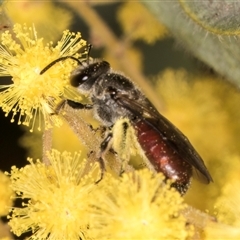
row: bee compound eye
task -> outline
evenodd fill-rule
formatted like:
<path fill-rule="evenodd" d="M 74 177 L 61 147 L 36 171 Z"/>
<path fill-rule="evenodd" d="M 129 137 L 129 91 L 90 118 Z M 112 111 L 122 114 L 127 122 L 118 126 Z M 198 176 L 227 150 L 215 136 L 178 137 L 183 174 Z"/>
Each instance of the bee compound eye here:
<path fill-rule="evenodd" d="M 87 74 L 83 73 L 84 74 L 79 74 L 72 77 L 70 82 L 73 87 L 77 87 L 84 83 L 85 82 L 89 79 L 89 76 Z"/>

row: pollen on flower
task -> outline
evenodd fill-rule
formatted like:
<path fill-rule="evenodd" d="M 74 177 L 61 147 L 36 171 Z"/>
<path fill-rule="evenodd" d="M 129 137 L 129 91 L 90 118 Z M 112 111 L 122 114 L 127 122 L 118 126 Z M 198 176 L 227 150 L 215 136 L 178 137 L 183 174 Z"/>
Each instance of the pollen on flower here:
<path fill-rule="evenodd" d="M 49 155 L 50 165 L 48 167 L 39 161 L 34 163 L 32 159 L 29 159 L 30 164 L 21 169 L 12 168 L 11 174 L 12 188 L 17 194 L 19 198 L 26 198 L 31 200 L 23 202 L 22 208 L 13 208 L 9 224 L 15 234 L 19 236 L 23 233 L 28 231 L 32 232 L 31 239 L 85 239 L 89 227 L 88 208 L 88 201 L 90 193 L 93 192 L 97 185 L 94 183 L 98 178 L 99 171 L 98 164 L 89 165 L 86 161 L 80 158 L 80 154 L 76 153 L 73 155 L 67 152 L 61 153 L 53 149 Z"/>
<path fill-rule="evenodd" d="M 145 169 L 145 170 L 124 174 L 120 180 L 118 179 L 110 178 L 103 184 L 105 185 L 104 194 L 100 190 L 100 195 L 96 190 L 95 195 L 98 200 L 91 203 L 96 207 L 92 209 L 91 222 L 95 223 L 90 230 L 90 236 L 97 239 L 181 239 L 185 239 L 193 233 L 193 227 L 186 227 L 186 220 L 181 214 L 181 212 L 185 207 L 183 200 L 179 193 L 174 189 L 170 188 L 170 183 L 164 183 L 164 176 L 161 174 L 154 176 L 149 170 Z"/>
<path fill-rule="evenodd" d="M 67 96 L 74 99 L 77 95 L 69 85 L 69 77 L 71 72 L 77 64 L 75 61 L 69 59 L 56 64 L 40 76 L 41 70 L 53 61 L 61 57 L 68 56 L 74 56 L 78 58 L 83 57 L 86 53 L 86 41 L 82 40 L 80 33 L 74 33 L 66 30 L 63 34 L 62 38 L 54 47 L 52 42 L 45 44 L 43 39 L 37 37 L 37 33 L 34 27 L 29 27 L 16 24 L 13 29 L 14 35 L 7 31 L 2 34 L 0 49 L 0 76 L 11 76 L 13 83 L 9 85 L 1 85 L 0 89 L 4 89 L 0 93 L 0 106 L 7 115 L 12 112 L 12 122 L 18 114 L 18 124 L 23 124 L 31 127 L 31 131 L 33 130 L 35 121 L 38 116 L 39 120 L 39 129 L 43 123 L 41 123 L 42 115 L 46 128 L 53 125 L 60 125 L 61 123 L 57 116 L 53 114 L 58 103 L 62 100 L 63 96 Z M 82 55 L 76 52 L 82 50 Z"/>

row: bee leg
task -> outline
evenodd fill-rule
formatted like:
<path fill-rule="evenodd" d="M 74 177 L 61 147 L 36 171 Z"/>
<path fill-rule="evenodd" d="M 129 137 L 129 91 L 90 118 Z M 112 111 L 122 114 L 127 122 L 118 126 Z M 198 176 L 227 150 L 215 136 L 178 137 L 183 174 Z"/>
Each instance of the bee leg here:
<path fill-rule="evenodd" d="M 129 120 L 127 119 L 119 119 L 115 124 L 112 129 L 114 137 L 113 140 L 113 148 L 117 153 L 121 160 L 121 164 L 119 174 L 120 176 L 124 173 L 127 166 L 129 162 L 130 158 L 130 147 L 132 143 L 132 133 Z"/>
<path fill-rule="evenodd" d="M 107 127 L 100 125 L 100 126 L 92 130 L 95 130 L 96 132 L 100 132 L 100 136 L 101 134 L 102 138 L 107 130 Z"/>
<path fill-rule="evenodd" d="M 67 99 L 66 102 L 68 105 L 74 109 L 87 109 L 85 110 L 90 109 L 94 108 L 93 107 L 93 105 L 91 104 L 83 104 L 79 102 L 77 102 Z"/>
<path fill-rule="evenodd" d="M 110 145 L 110 141 L 111 141 L 113 136 L 111 132 L 109 132 L 107 136 L 105 138 L 101 144 L 100 149 L 100 157 L 98 159 L 100 166 L 101 172 L 100 179 L 96 181 L 96 184 L 100 182 L 103 179 L 105 171 L 106 171 L 106 168 L 103 156 L 104 156 L 105 152 L 107 152 L 107 149 L 108 151 Z"/>
<path fill-rule="evenodd" d="M 105 152 L 109 149 L 110 145 L 110 141 L 111 141 L 113 136 L 112 133 L 113 132 L 109 132 L 101 144 L 100 148 L 101 150 L 101 156 L 104 155 Z"/>
<path fill-rule="evenodd" d="M 127 133 L 128 125 L 124 122 L 122 125 L 123 132 L 122 135 L 123 133 L 122 140 L 122 147 L 121 152 L 122 150 L 121 158 L 122 156 L 122 162 L 119 174 L 120 178 L 121 177 L 125 171 L 126 167 L 127 163 L 128 165 L 129 160 L 129 156 L 125 156 L 127 155 L 125 154 L 127 151 L 126 146 L 127 148 L 126 144 L 127 140 Z"/>
<path fill-rule="evenodd" d="M 101 171 L 100 178 L 94 183 L 97 184 L 103 179 L 105 171 L 106 171 L 105 164 L 105 163 L 102 157 L 99 157 L 98 160 L 100 167 Z"/>
<path fill-rule="evenodd" d="M 89 104 L 81 104 L 81 103 L 70 100 L 66 99 L 68 100 L 62 100 L 57 106 L 54 113 L 52 113 L 52 115 L 59 114 L 60 110 L 67 104 L 68 105 L 72 108 L 75 109 L 84 109 L 88 110 L 93 108 L 93 105 Z"/>
<path fill-rule="evenodd" d="M 100 127 L 95 128 L 91 125 L 88 125 L 91 127 L 92 131 L 94 131 L 96 134 L 97 132 L 101 134 L 99 135 L 103 138 L 105 134 L 106 130 L 107 132 L 107 127 L 103 126 L 98 126 Z"/>
<path fill-rule="evenodd" d="M 103 160 L 102 157 L 98 157 L 97 160 L 99 163 L 101 172 L 100 175 L 99 179 L 96 181 L 95 180 L 95 184 L 98 184 L 103 178 L 105 170 L 105 165 Z M 87 155 L 88 158 L 92 159 L 96 159 L 96 152 L 94 151 L 90 151 Z"/>

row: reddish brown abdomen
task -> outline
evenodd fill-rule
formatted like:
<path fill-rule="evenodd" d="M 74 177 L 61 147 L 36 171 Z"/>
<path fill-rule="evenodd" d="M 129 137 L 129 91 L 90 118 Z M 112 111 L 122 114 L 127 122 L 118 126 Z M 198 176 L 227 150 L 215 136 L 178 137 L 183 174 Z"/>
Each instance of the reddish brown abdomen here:
<path fill-rule="evenodd" d="M 192 166 L 178 155 L 176 151 L 167 144 L 168 139 L 163 139 L 163 137 L 158 131 L 145 121 L 141 120 L 134 124 L 134 126 L 139 143 L 145 153 L 145 154 L 149 161 L 157 172 L 162 172 L 167 178 L 175 180 L 174 186 L 182 193 L 186 191 L 189 185 L 190 179 L 192 175 Z"/>

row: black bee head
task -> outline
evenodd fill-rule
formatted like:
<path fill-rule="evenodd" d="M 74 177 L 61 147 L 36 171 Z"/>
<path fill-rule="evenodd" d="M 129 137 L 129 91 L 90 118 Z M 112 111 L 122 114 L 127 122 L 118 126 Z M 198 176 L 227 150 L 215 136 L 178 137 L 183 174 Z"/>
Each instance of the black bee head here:
<path fill-rule="evenodd" d="M 79 67 L 78 67 L 72 72 L 70 80 L 70 84 L 74 87 L 78 88 L 80 90 L 90 90 L 96 81 L 102 79 L 103 75 L 104 77 L 110 69 L 110 65 L 108 62 L 104 61 L 97 61 L 99 62 L 92 63 L 86 66 L 79 65 Z M 87 63 L 83 63 L 83 65 L 85 64 Z"/>

